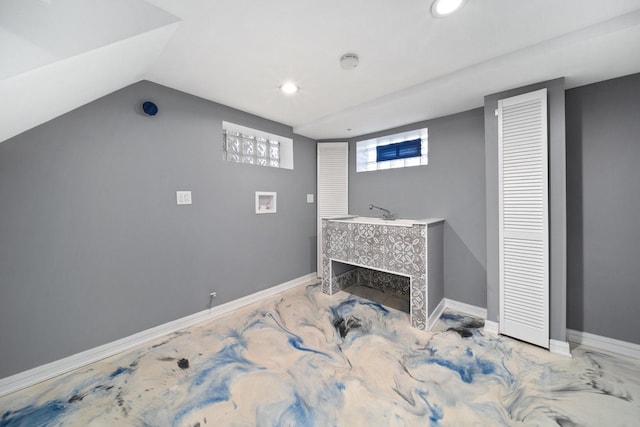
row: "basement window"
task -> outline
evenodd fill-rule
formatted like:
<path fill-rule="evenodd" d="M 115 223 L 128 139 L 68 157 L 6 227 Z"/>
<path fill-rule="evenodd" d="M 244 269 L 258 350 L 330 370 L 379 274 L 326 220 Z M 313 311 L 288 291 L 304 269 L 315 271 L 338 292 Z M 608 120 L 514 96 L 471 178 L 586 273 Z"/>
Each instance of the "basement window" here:
<path fill-rule="evenodd" d="M 232 162 L 259 166 L 263 166 L 289 169 L 293 169 L 293 139 L 223 121 L 223 159 Z"/>
<path fill-rule="evenodd" d="M 428 165 L 428 129 L 424 128 L 406 132 L 356 142 L 356 171 L 359 172 L 408 167 L 424 165 Z"/>

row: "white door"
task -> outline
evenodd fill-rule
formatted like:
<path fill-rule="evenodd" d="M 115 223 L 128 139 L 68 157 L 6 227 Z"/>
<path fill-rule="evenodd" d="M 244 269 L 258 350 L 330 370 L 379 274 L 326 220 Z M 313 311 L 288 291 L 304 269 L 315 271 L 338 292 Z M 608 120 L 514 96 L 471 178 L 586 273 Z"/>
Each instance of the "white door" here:
<path fill-rule="evenodd" d="M 318 277 L 322 277 L 322 218 L 340 216 L 348 214 L 348 142 L 337 142 L 335 143 L 317 143 L 317 150 L 317 258 L 317 273 Z"/>
<path fill-rule="evenodd" d="M 543 89 L 499 101 L 498 107 L 499 131 L 499 182 L 500 332 L 508 335 L 549 349 L 549 245 L 547 92 Z"/>

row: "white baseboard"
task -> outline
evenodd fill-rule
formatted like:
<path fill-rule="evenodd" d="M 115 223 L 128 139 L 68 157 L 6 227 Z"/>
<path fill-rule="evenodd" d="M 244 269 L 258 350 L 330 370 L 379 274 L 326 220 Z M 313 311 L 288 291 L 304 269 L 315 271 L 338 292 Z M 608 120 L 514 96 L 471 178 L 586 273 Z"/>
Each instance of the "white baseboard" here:
<path fill-rule="evenodd" d="M 499 322 L 492 321 L 485 319 L 484 328 L 483 328 L 485 332 L 495 335 L 499 335 Z"/>
<path fill-rule="evenodd" d="M 475 317 L 486 319 L 487 313 L 486 309 L 446 298 L 443 298 L 429 317 L 428 322 L 428 330 L 432 330 L 439 320 L 444 310 L 448 309 L 465 314 Z"/>
<path fill-rule="evenodd" d="M 427 328 L 428 330 L 432 330 L 435 326 L 439 320 L 446 307 L 446 300 L 447 299 L 443 298 L 436 307 L 430 316 L 429 316 Z"/>
<path fill-rule="evenodd" d="M 624 341 L 575 330 L 567 329 L 567 339 L 572 342 L 619 354 L 640 359 L 640 345 Z"/>
<path fill-rule="evenodd" d="M 455 300 L 444 298 L 446 308 L 476 317 L 484 319 L 488 318 L 487 317 L 487 312 L 486 308 L 484 308 L 464 303 Z"/>
<path fill-rule="evenodd" d="M 35 384 L 71 371 L 141 345 L 161 337 L 197 324 L 220 316 L 234 310 L 273 296 L 295 287 L 317 280 L 317 276 L 315 272 L 287 282 L 193 314 L 137 333 L 129 336 L 70 356 L 5 378 L 0 379 L 0 397 Z"/>
<path fill-rule="evenodd" d="M 551 339 L 549 341 L 549 351 L 552 353 L 571 358 L 572 356 L 570 350 L 569 341 L 563 341 Z"/>

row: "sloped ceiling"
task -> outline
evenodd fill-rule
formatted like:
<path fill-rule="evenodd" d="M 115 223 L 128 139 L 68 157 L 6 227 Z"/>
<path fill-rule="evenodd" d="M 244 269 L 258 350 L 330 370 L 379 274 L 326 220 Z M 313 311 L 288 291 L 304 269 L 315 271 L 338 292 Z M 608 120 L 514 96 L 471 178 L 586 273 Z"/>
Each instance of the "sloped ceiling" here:
<path fill-rule="evenodd" d="M 163 10 L 140 0 L 0 0 L 0 142 L 96 99 L 142 79 L 152 66 L 179 25 L 179 19 Z"/>
<path fill-rule="evenodd" d="M 142 78 L 293 126 L 295 132 L 316 139 L 351 137 L 482 106 L 484 95 L 548 79 L 565 76 L 568 88 L 640 71 L 640 0 L 597 1 L 593 0 L 469 0 L 460 12 L 447 18 L 435 18 L 429 12 L 432 0 L 325 0 L 321 2 L 293 0 L 147 0 L 0 0 L 0 93 L 2 113 L 0 141 Z M 341 70 L 338 58 L 349 51 L 360 55 L 360 65 L 352 70 Z M 302 89 L 295 96 L 284 96 L 277 88 L 286 80 L 296 81 Z"/>

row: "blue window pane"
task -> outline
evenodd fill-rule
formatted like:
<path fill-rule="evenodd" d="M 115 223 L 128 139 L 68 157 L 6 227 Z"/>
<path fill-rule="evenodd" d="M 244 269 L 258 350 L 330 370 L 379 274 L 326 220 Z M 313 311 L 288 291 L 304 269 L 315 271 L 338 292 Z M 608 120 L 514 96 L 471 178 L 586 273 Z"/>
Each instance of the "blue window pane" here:
<path fill-rule="evenodd" d="M 402 159 L 421 156 L 421 139 L 416 139 L 398 143 L 381 146 L 376 147 L 376 161 L 379 162 L 400 159 Z"/>
<path fill-rule="evenodd" d="M 389 145 L 376 147 L 377 154 L 376 161 L 378 162 L 392 160 L 397 158 L 397 149 L 396 144 L 391 144 Z"/>

